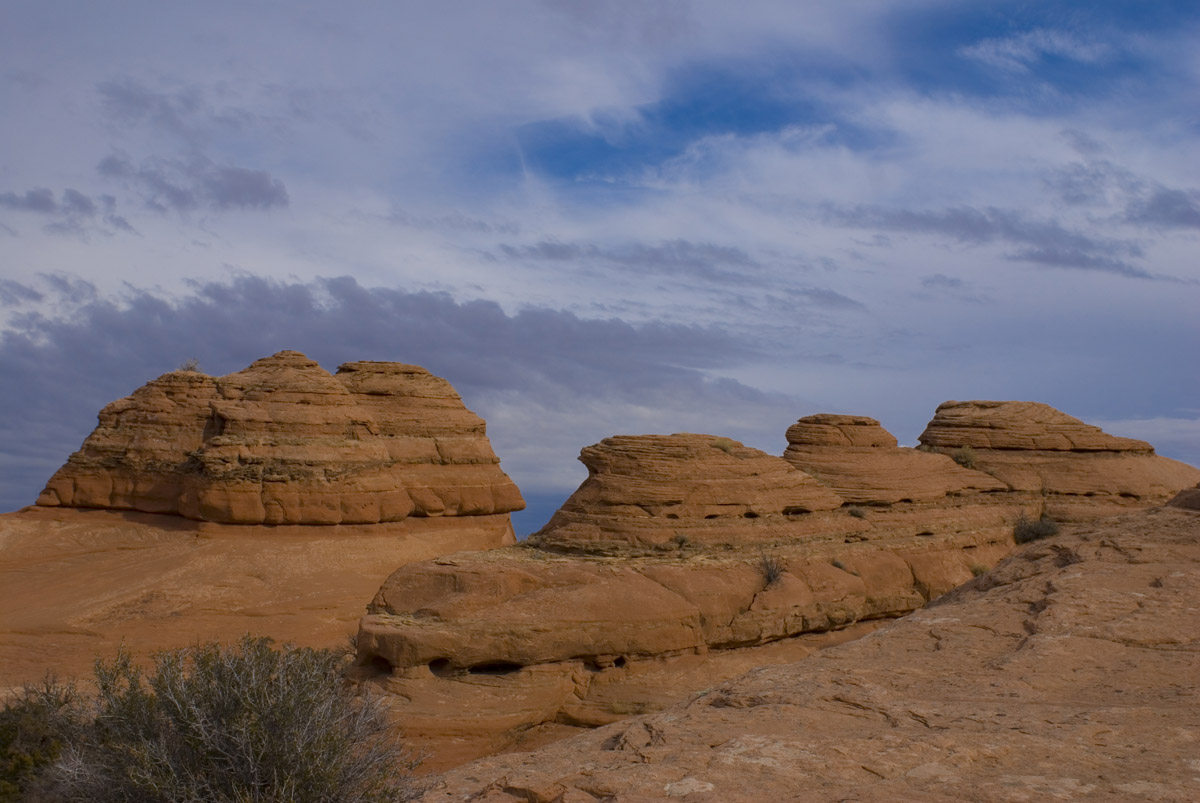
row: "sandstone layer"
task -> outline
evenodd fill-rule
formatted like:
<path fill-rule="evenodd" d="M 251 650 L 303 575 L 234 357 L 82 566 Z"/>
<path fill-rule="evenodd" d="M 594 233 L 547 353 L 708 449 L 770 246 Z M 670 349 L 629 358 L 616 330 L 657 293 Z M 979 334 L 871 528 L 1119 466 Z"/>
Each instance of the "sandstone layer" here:
<path fill-rule="evenodd" d="M 205 640 L 234 641 L 247 632 L 314 647 L 345 648 L 369 599 L 397 566 L 458 551 L 500 547 L 514 542 L 507 516 L 410 518 L 402 522 L 366 525 L 252 527 L 195 522 L 172 515 L 56 507 L 33 507 L 0 516 L 0 691 L 40 679 L 50 670 L 61 679 L 89 676 L 96 656 L 111 657 L 123 643 L 140 658 L 157 649 L 187 646 Z"/>
<path fill-rule="evenodd" d="M 1012 523 L 1027 502 L 968 488 L 937 506 L 902 503 L 866 510 L 853 506 L 787 461 L 727 439 L 693 434 L 611 437 L 581 452 L 590 476 L 541 531 L 519 547 L 479 554 L 461 554 L 400 568 L 385 581 L 360 626 L 358 645 L 361 676 L 390 693 L 405 736 L 430 751 L 434 768 L 539 739 L 543 733 L 603 724 L 638 711 L 655 710 L 764 661 L 795 660 L 821 645 L 873 627 L 873 623 L 910 612 L 998 561 L 1010 549 Z M 928 464 L 954 463 L 938 455 L 920 455 Z M 973 486 L 991 487 L 991 478 L 981 474 Z"/>
<path fill-rule="evenodd" d="M 240 372 L 216 378 L 192 371 L 170 372 L 101 410 L 96 429 L 51 479 L 37 501 L 39 505 L 133 510 L 229 524 L 310 525 L 362 524 L 402 521 L 409 516 L 500 515 L 523 508 L 523 500 L 490 448 L 483 421 L 466 409 L 450 384 L 419 367 L 395 363 L 348 362 L 333 377 L 299 352 L 287 351 L 259 360 Z"/>
<path fill-rule="evenodd" d="M 1083 517 L 1113 514 L 1129 508 L 1165 503 L 1177 491 L 1200 480 L 1200 472 L 1191 466 L 1156 455 L 1152 446 L 1144 441 L 1112 436 L 1042 403 L 1009 401 L 943 402 L 919 440 L 923 447 L 939 452 L 965 455 L 975 467 L 1006 484 L 1013 491 L 1039 493 L 1053 498 L 1062 516 Z"/>
<path fill-rule="evenodd" d="M 283 351 L 222 378 L 184 370 L 168 373 L 100 411 L 98 427 L 50 481 L 35 507 L 0 517 L 0 687 L 34 679 L 50 667 L 61 676 L 85 672 L 96 655 L 110 653 L 123 641 L 140 653 L 210 639 L 233 640 L 248 632 L 315 646 L 344 646 L 369 600 L 389 573 L 403 564 L 451 552 L 488 549 L 515 544 L 509 513 L 524 504 L 490 447 L 483 420 L 467 409 L 450 384 L 417 366 L 386 362 L 348 362 L 333 376 L 299 352 Z"/>
<path fill-rule="evenodd" d="M 990 440 L 954 435 L 955 405 L 943 405 L 931 426 L 939 444 L 969 442 L 982 454 L 972 469 L 939 452 L 903 448 L 876 420 L 861 416 L 806 416 L 789 429 L 786 456 L 774 457 L 726 438 L 695 434 L 616 436 L 581 451 L 590 475 L 543 529 L 519 547 L 482 555 L 462 555 L 403 567 L 386 580 L 360 624 L 358 663 L 363 678 L 389 691 L 406 736 L 431 752 L 430 767 L 441 768 L 481 754 L 538 743 L 571 729 L 601 725 L 637 711 L 655 711 L 760 662 L 785 661 L 918 608 L 992 565 L 1011 549 L 1017 519 L 1087 520 L 1112 509 L 1108 490 L 1133 471 L 1136 481 L 1177 490 L 1200 480 L 1200 472 L 1154 455 L 1148 445 L 1111 437 L 1041 404 L 972 403 L 988 413 L 996 431 Z M 1075 445 L 1058 463 L 1041 462 L 1052 490 L 1017 488 L 989 473 L 991 446 L 1039 459 L 1048 447 Z M 1161 500 L 1153 496 L 1120 498 L 1121 506 Z M 982 416 L 958 416 L 974 427 Z"/>
<path fill-rule="evenodd" d="M 945 455 L 898 447 L 896 438 L 882 428 L 877 420 L 863 416 L 821 414 L 802 418 L 787 430 L 788 446 L 783 457 L 796 467 L 816 476 L 846 501 L 863 504 L 892 504 L 898 502 L 933 502 L 948 496 L 980 491 L 1007 491 L 1008 486 L 987 474 L 962 467 Z"/>
<path fill-rule="evenodd" d="M 431 780 L 423 800 L 552 803 L 583 801 L 874 801 L 1194 800 L 1200 798 L 1200 774 L 1195 751 L 1200 715 L 1196 671 L 1200 654 L 1200 621 L 1193 604 L 1200 592 L 1200 513 L 1169 507 L 1076 526 L 1052 539 L 1027 545 L 987 573 L 924 609 L 859 640 L 822 651 L 793 664 L 762 668 L 707 690 L 661 713 L 625 720 L 538 750 L 483 759 Z"/>

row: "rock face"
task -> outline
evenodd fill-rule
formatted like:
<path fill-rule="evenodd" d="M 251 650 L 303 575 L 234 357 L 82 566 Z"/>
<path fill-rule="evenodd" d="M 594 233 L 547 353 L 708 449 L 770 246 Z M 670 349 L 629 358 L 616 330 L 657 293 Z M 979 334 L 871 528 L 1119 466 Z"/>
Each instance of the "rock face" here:
<path fill-rule="evenodd" d="M 925 447 L 944 454 L 967 449 L 974 467 L 995 477 L 1014 491 L 1034 492 L 1054 496 L 1058 509 L 1079 516 L 1109 515 L 1131 507 L 1163 503 L 1181 488 L 1194 483 L 1199 473 L 1191 466 L 1156 455 L 1150 443 L 1112 436 L 1046 405 L 1032 402 L 952 401 L 941 404 L 919 441 Z"/>
<path fill-rule="evenodd" d="M 684 433 L 675 435 L 615 436 L 583 449 L 579 458 L 589 470 L 589 476 L 538 535 L 541 544 L 577 544 L 613 541 L 627 544 L 654 545 L 684 539 L 710 544 L 766 540 L 779 533 L 779 524 L 786 528 L 793 519 L 809 513 L 840 508 L 844 500 L 805 473 L 793 469 L 785 461 L 727 438 Z"/>
<path fill-rule="evenodd" d="M 798 468 L 816 475 L 847 501 L 863 504 L 892 504 L 898 502 L 933 502 L 947 496 L 979 491 L 1004 491 L 1008 486 L 987 474 L 961 467 L 948 456 L 898 447 L 895 437 L 882 428 L 877 420 L 863 416 L 821 414 L 802 418 L 787 430 L 788 446 L 783 457 Z"/>
<path fill-rule="evenodd" d="M 363 678 L 390 692 L 406 737 L 433 753 L 429 766 L 441 768 L 490 752 L 537 743 L 569 729 L 598 726 L 633 713 L 660 709 L 756 665 L 793 660 L 916 609 L 995 564 L 1013 547 L 1013 524 L 1020 516 L 1078 520 L 1109 510 L 1106 488 L 1126 474 L 1146 484 L 1165 470 L 1172 492 L 1200 480 L 1200 471 L 1156 457 L 1146 444 L 1115 439 L 1042 405 L 998 404 L 1003 427 L 1028 434 L 998 437 L 986 442 L 1013 446 L 1079 444 L 1089 448 L 1040 463 L 1054 491 L 1012 487 L 983 439 L 968 440 L 977 456 L 973 470 L 936 451 L 905 449 L 871 417 L 837 415 L 808 416 L 789 429 L 786 457 L 774 457 L 725 438 L 695 434 L 614 436 L 581 451 L 590 476 L 541 531 L 516 548 L 406 565 L 388 577 L 360 623 L 358 666 Z M 954 451 L 967 443 L 947 432 L 937 448 Z M 1155 497 L 1122 498 L 1121 504 L 1144 504 Z M 1037 432 L 1057 432 L 1064 440 L 1033 437 Z M 1045 448 L 1019 450 L 1040 459 Z M 1075 496 L 1059 488 L 1083 489 Z"/>
<path fill-rule="evenodd" d="M 1200 626 L 1193 603 L 1200 593 L 1200 514 L 1176 508 L 1164 508 L 1072 528 L 1055 538 L 1025 546 L 997 567 L 925 609 L 860 640 L 827 649 L 791 665 L 766 667 L 701 692 L 657 715 L 635 717 L 536 751 L 490 757 L 431 780 L 423 801 L 484 800 L 499 803 L 604 800 L 864 801 L 1022 801 L 1062 799 L 1185 801 L 1200 799 L 1195 734 L 1200 731 L 1196 665 Z"/>
<path fill-rule="evenodd" d="M 37 501 L 39 505 L 118 509 L 175 514 L 197 520 L 236 524 L 305 525 L 365 524 L 402 521 L 409 516 L 501 515 L 524 507 L 518 490 L 501 469 L 486 437 L 484 422 L 465 408 L 449 384 L 418 367 L 394 363 L 348 363 L 333 377 L 299 352 L 285 351 L 257 361 L 243 371 L 217 378 L 185 370 L 169 373 L 102 409 L 96 431 L 51 479 Z"/>
<path fill-rule="evenodd" d="M 391 574 L 360 623 L 358 663 L 363 677 L 390 692 L 406 737 L 432 752 L 431 767 L 443 767 L 568 728 L 598 726 L 637 711 L 654 710 L 762 662 L 792 660 L 915 609 L 998 561 L 1011 547 L 1011 523 L 1021 511 L 1020 502 L 966 490 L 997 485 L 984 474 L 961 486 L 962 493 L 936 509 L 906 502 L 864 512 L 782 458 L 707 434 L 616 436 L 581 451 L 590 476 L 542 530 L 519 547 L 410 564 Z M 944 456 L 920 454 L 921 462 L 940 465 L 953 462 Z"/>

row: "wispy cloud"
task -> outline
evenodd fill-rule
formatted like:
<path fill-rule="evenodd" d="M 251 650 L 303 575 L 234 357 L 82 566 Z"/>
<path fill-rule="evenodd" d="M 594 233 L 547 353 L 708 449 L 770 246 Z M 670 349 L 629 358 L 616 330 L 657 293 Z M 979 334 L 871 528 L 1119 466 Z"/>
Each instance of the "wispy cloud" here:
<path fill-rule="evenodd" d="M 1038 28 L 1010 36 L 987 38 L 958 50 L 961 55 L 1004 70 L 1023 73 L 1028 71 L 1048 56 L 1063 58 L 1082 63 L 1096 63 L 1108 57 L 1114 50 L 1108 42 L 1091 40 L 1068 31 Z"/>

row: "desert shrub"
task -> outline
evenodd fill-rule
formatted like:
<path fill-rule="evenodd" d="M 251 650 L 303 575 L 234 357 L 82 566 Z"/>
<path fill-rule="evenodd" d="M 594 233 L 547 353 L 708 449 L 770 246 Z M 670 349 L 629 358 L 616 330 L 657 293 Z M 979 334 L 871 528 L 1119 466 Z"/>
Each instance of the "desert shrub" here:
<path fill-rule="evenodd" d="M 80 698 L 71 685 L 60 685 L 49 675 L 40 685 L 27 685 L 8 699 L 0 710 L 0 803 L 16 803 L 41 781 L 43 775 L 57 759 L 70 738 L 78 732 L 85 718 Z"/>
<path fill-rule="evenodd" d="M 847 511 L 850 516 L 860 519 L 865 519 L 866 515 L 866 511 L 861 507 L 855 506 L 850 506 Z"/>
<path fill-rule="evenodd" d="M 94 719 L 65 750 L 51 773 L 58 799 L 72 801 L 161 803 L 253 803 L 337 801 L 387 801 L 404 799 L 406 778 L 416 763 L 390 733 L 382 707 L 368 698 L 357 698 L 340 677 L 341 654 L 334 651 L 272 646 L 271 639 L 246 636 L 236 645 L 211 644 L 156 654 L 153 673 L 144 674 L 123 651 L 113 661 L 96 663 L 97 694 Z"/>
<path fill-rule="evenodd" d="M 177 367 L 177 371 L 194 372 L 199 372 L 199 362 L 197 358 L 193 357 L 185 360 Z"/>
<path fill-rule="evenodd" d="M 784 570 L 784 566 L 777 558 L 768 555 L 764 552 L 760 557 L 759 570 L 764 584 L 764 588 L 769 588 L 778 583 L 782 577 Z"/>
<path fill-rule="evenodd" d="M 1038 520 L 1032 520 L 1022 513 L 1018 518 L 1014 526 L 1014 539 L 1017 544 L 1022 544 L 1055 535 L 1059 532 L 1058 523 L 1044 514 Z"/>
<path fill-rule="evenodd" d="M 953 460 L 961 466 L 968 469 L 976 469 L 976 456 L 972 447 L 968 445 L 963 446 L 955 449 L 950 454 Z"/>
<path fill-rule="evenodd" d="M 731 454 L 736 445 L 736 442 L 729 438 L 723 437 L 718 437 L 711 442 L 712 446 L 728 454 Z"/>
<path fill-rule="evenodd" d="M 673 536 L 672 541 L 679 549 L 683 549 L 690 544 L 690 539 L 686 534 L 678 533 Z"/>
<path fill-rule="evenodd" d="M 988 566 L 978 563 L 974 563 L 968 566 L 974 577 L 980 576 L 988 571 Z"/>

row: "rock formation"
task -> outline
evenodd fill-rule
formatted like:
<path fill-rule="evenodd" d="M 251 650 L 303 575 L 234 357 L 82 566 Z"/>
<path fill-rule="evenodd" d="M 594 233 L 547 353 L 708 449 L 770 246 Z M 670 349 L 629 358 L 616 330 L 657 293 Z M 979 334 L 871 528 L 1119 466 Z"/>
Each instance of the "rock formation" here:
<path fill-rule="evenodd" d="M 1195 510 L 1200 511 L 1200 485 L 1195 486 L 1197 487 L 1181 490 L 1168 504 L 1171 506 L 1188 510 Z"/>
<path fill-rule="evenodd" d="M 1016 491 L 1045 494 L 1062 517 L 1091 517 L 1114 514 L 1128 508 L 1163 503 L 1180 489 L 1194 482 L 1196 468 L 1156 455 L 1150 443 L 1112 436 L 1042 403 L 1006 401 L 943 402 L 919 440 L 923 447 L 942 453 L 955 453 Z"/>
<path fill-rule="evenodd" d="M 508 513 L 524 506 L 518 489 L 500 469 L 480 418 L 468 410 L 448 383 L 417 366 L 379 362 L 348 363 L 332 376 L 298 352 L 280 352 L 226 377 L 211 377 L 191 370 L 168 373 L 100 411 L 97 429 L 51 479 L 35 507 L 0 516 L 0 688 L 40 678 L 49 667 L 61 676 L 87 672 L 97 654 L 110 654 L 123 641 L 139 652 L 194 643 L 198 639 L 235 639 L 249 631 L 312 646 L 342 646 L 380 583 L 399 565 L 452 552 L 493 548 L 516 543 Z"/>
<path fill-rule="evenodd" d="M 947 496 L 979 491 L 1007 491 L 1007 486 L 989 475 L 962 467 L 948 456 L 899 447 L 896 438 L 882 428 L 877 420 L 863 416 L 821 414 L 802 418 L 787 430 L 788 445 L 783 457 L 796 467 L 813 474 L 847 501 L 863 504 L 891 504 L 899 502 L 933 502 Z"/>
<path fill-rule="evenodd" d="M 448 383 L 419 367 L 394 363 L 357 362 L 343 365 L 333 377 L 299 352 L 285 351 L 257 361 L 242 371 L 216 379 L 190 370 L 169 373 L 102 409 L 96 429 L 49 482 L 38 500 L 38 505 L 120 509 L 176 514 L 192 519 L 231 524 L 309 525 L 366 524 L 401 521 L 410 516 L 500 515 L 524 507 L 518 489 L 500 469 L 486 437 L 484 422 L 468 410 Z"/>
<path fill-rule="evenodd" d="M 597 726 L 639 711 L 655 710 L 756 665 L 792 660 L 916 609 L 994 564 L 1012 548 L 1014 521 L 1058 512 L 1059 496 L 1014 489 L 1000 477 L 959 465 L 947 454 L 903 448 L 875 420 L 859 416 L 822 415 L 803 418 L 790 429 L 784 459 L 724 438 L 692 434 L 611 437 L 581 451 L 590 475 L 543 529 L 519 547 L 407 565 L 386 580 L 360 624 L 358 661 L 362 677 L 391 692 L 406 736 L 432 751 L 435 769 L 508 747 L 535 744 L 572 728 Z M 1103 478 L 1115 463 L 1102 446 L 1118 441 L 1076 422 L 1095 448 L 1068 465 L 1077 478 Z M 1200 473 L 1185 466 L 1175 490 L 1200 479 Z M 1141 448 L 1142 465 L 1156 472 L 1162 459 Z M 1027 428 L 1044 427 L 1047 417 L 1035 408 Z M 1065 511 L 1078 514 L 1095 494 Z M 1080 468 L 1091 458 L 1100 466 Z"/>
<path fill-rule="evenodd" d="M 672 800 L 721 801 L 919 801 L 1148 800 L 1179 801 L 1200 799 L 1196 747 L 1200 710 L 1195 704 L 1200 623 L 1193 606 L 1200 591 L 1200 513 L 1169 507 L 1071 527 L 1054 539 L 1026 545 L 994 569 L 924 609 L 863 639 L 827 649 L 790 665 L 765 667 L 702 691 L 661 713 L 619 722 L 538 750 L 487 758 L 429 781 L 424 803 L 464 800 L 515 803 Z"/>

